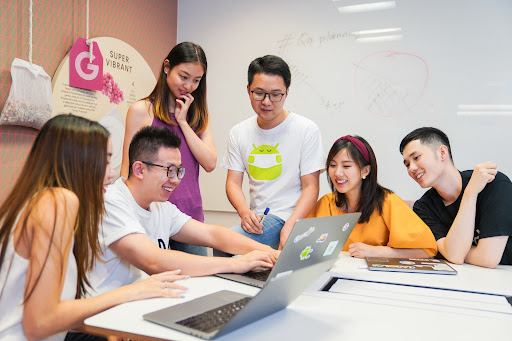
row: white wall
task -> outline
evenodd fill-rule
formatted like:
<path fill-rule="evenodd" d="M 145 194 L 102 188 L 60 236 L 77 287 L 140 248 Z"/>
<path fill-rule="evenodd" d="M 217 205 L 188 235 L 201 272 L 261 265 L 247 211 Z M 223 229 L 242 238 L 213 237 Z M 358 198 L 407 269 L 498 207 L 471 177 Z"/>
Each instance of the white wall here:
<path fill-rule="evenodd" d="M 208 98 L 219 162 L 214 172 L 201 174 L 201 185 L 205 210 L 233 211 L 225 195 L 225 170 L 220 167 L 230 127 L 253 114 L 246 90 L 248 65 L 254 58 L 267 54 L 275 54 L 284 58 L 292 68 L 292 84 L 285 108 L 313 119 L 321 128 L 326 152 L 337 137 L 348 134 L 358 134 L 367 139 L 375 150 L 379 164 L 379 180 L 405 199 L 417 199 L 424 192 L 407 175 L 398 147 L 402 138 L 413 129 L 426 125 L 435 126 L 445 131 L 451 139 L 455 162 L 459 169 L 468 169 L 483 161 L 494 160 L 505 174 L 512 175 L 511 140 L 509 131 L 512 126 L 512 0 L 396 0 L 394 9 L 353 14 L 341 13 L 338 6 L 369 2 L 357 0 L 334 1 L 328 0 L 271 0 L 249 1 L 221 0 L 188 0 L 178 2 L 178 42 L 188 40 L 196 42 L 204 48 L 208 58 Z M 505 105 L 501 107 L 484 108 L 474 115 L 461 115 L 459 105 Z M 390 33 L 363 35 L 356 32 L 387 28 L 400 28 Z M 365 42 L 359 38 L 385 35 L 400 39 Z M 321 195 L 328 191 L 326 180 L 321 176 Z"/>

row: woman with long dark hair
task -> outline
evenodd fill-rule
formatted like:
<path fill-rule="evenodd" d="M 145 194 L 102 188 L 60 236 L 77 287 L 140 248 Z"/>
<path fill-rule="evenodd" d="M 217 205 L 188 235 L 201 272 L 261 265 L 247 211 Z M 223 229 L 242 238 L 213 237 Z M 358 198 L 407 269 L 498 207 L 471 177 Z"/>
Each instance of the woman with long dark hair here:
<path fill-rule="evenodd" d="M 377 163 L 373 149 L 363 137 L 346 135 L 335 141 L 329 152 L 326 163 L 327 178 L 333 192 L 322 197 L 307 217 L 314 217 L 334 215 L 357 212 L 361 212 L 361 216 L 342 250 L 350 252 L 351 256 L 360 258 L 374 256 L 426 258 L 434 256 L 437 252 L 436 242 L 428 226 L 408 207 L 406 203 L 390 190 L 383 187 L 377 182 Z"/>
<path fill-rule="evenodd" d="M 96 122 L 72 115 L 59 115 L 48 121 L 37 136 L 18 180 L 0 209 L 0 339 L 27 340 L 42 339 L 63 340 L 66 331 L 80 325 L 85 318 L 124 302 L 153 297 L 176 297 L 180 296 L 167 288 L 185 289 L 171 282 L 185 278 L 175 271 L 159 274 L 139 283 L 117 289 L 93 298 L 77 299 L 85 295 L 88 284 L 86 274 L 92 267 L 100 252 L 98 241 L 98 231 L 104 212 L 103 198 L 104 188 L 114 176 L 110 164 L 112 147 L 107 130 Z"/>

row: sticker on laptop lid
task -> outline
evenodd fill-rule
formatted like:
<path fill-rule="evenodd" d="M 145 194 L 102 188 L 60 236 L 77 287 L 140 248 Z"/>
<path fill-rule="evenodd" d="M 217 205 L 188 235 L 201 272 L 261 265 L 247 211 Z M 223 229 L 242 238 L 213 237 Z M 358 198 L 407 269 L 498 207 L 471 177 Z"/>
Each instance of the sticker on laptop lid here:
<path fill-rule="evenodd" d="M 429 264 L 430 263 L 441 263 L 441 260 L 437 259 L 431 259 L 433 258 L 427 259 L 421 259 L 409 258 L 409 260 L 414 261 L 416 261 Z"/>
<path fill-rule="evenodd" d="M 279 273 L 274 277 L 271 278 L 270 281 L 273 281 L 278 279 L 292 274 L 293 270 L 290 270 L 286 271 Z"/>
<path fill-rule="evenodd" d="M 449 265 L 445 264 L 437 264 L 433 265 L 433 270 L 446 271 L 453 271 L 453 270 Z"/>
<path fill-rule="evenodd" d="M 404 261 L 399 261 L 400 264 L 409 265 L 414 265 L 415 263 L 415 262 L 407 260 L 402 260 Z"/>
<path fill-rule="evenodd" d="M 307 246 L 300 254 L 300 259 L 301 261 L 310 258 L 310 255 L 313 251 L 314 250 L 310 247 L 312 246 Z"/>
<path fill-rule="evenodd" d="M 294 243 L 297 243 L 303 239 L 310 236 L 315 230 L 315 227 L 310 227 L 308 230 L 300 235 L 297 235 L 294 239 Z"/>
<path fill-rule="evenodd" d="M 331 241 L 328 245 L 323 254 L 324 258 L 326 256 L 331 256 L 339 242 L 339 240 L 334 240 L 336 241 Z"/>
<path fill-rule="evenodd" d="M 347 230 L 350 226 L 350 225 L 351 224 L 347 223 L 343 226 L 342 230 L 343 232 Z"/>
<path fill-rule="evenodd" d="M 321 243 L 325 242 L 328 236 L 328 233 L 324 233 L 326 234 L 322 234 L 316 241 L 316 243 Z"/>

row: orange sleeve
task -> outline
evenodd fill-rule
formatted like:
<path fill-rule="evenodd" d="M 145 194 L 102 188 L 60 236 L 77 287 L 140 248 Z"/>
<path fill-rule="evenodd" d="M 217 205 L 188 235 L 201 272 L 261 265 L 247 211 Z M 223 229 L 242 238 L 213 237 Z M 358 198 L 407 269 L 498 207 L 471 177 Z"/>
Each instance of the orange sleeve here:
<path fill-rule="evenodd" d="M 320 198 L 312 209 L 305 218 L 311 218 L 318 217 L 329 216 L 331 215 L 330 210 L 330 203 L 333 199 L 333 194 L 329 193 Z"/>
<path fill-rule="evenodd" d="M 402 199 L 393 193 L 387 195 L 383 207 L 382 216 L 389 230 L 389 240 L 387 246 L 395 248 L 422 248 L 431 258 L 437 254 L 437 243 L 430 229 Z"/>

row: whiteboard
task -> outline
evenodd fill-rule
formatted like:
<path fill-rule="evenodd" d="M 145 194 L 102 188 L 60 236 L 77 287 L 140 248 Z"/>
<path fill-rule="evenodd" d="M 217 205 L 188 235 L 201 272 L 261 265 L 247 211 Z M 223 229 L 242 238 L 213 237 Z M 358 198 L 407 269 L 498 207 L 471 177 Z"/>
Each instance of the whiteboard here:
<path fill-rule="evenodd" d="M 384 9 L 356 12 L 365 4 L 376 1 L 326 0 L 264 0 L 256 1 L 216 0 L 188 0 L 178 2 L 178 41 L 192 41 L 202 46 L 208 58 L 208 102 L 218 157 L 217 168 L 211 173 L 202 172 L 200 179 L 204 208 L 208 210 L 233 210 L 225 195 L 226 170 L 219 165 L 227 146 L 229 128 L 254 114 L 247 93 L 247 68 L 252 60 L 266 54 L 279 55 L 291 66 L 292 80 L 285 108 L 314 120 L 321 128 L 325 153 L 339 136 L 357 134 L 368 140 L 377 155 L 379 182 L 405 199 L 418 199 L 424 191 L 408 176 L 398 149 L 403 137 L 418 126 L 436 126 L 449 135 L 456 167 L 461 170 L 474 168 L 475 164 L 490 160 L 497 162 L 501 171 L 512 177 L 512 36 L 512 0 L 401 0 L 380 2 Z M 321 195 L 329 192 L 325 172 L 321 177 Z"/>

